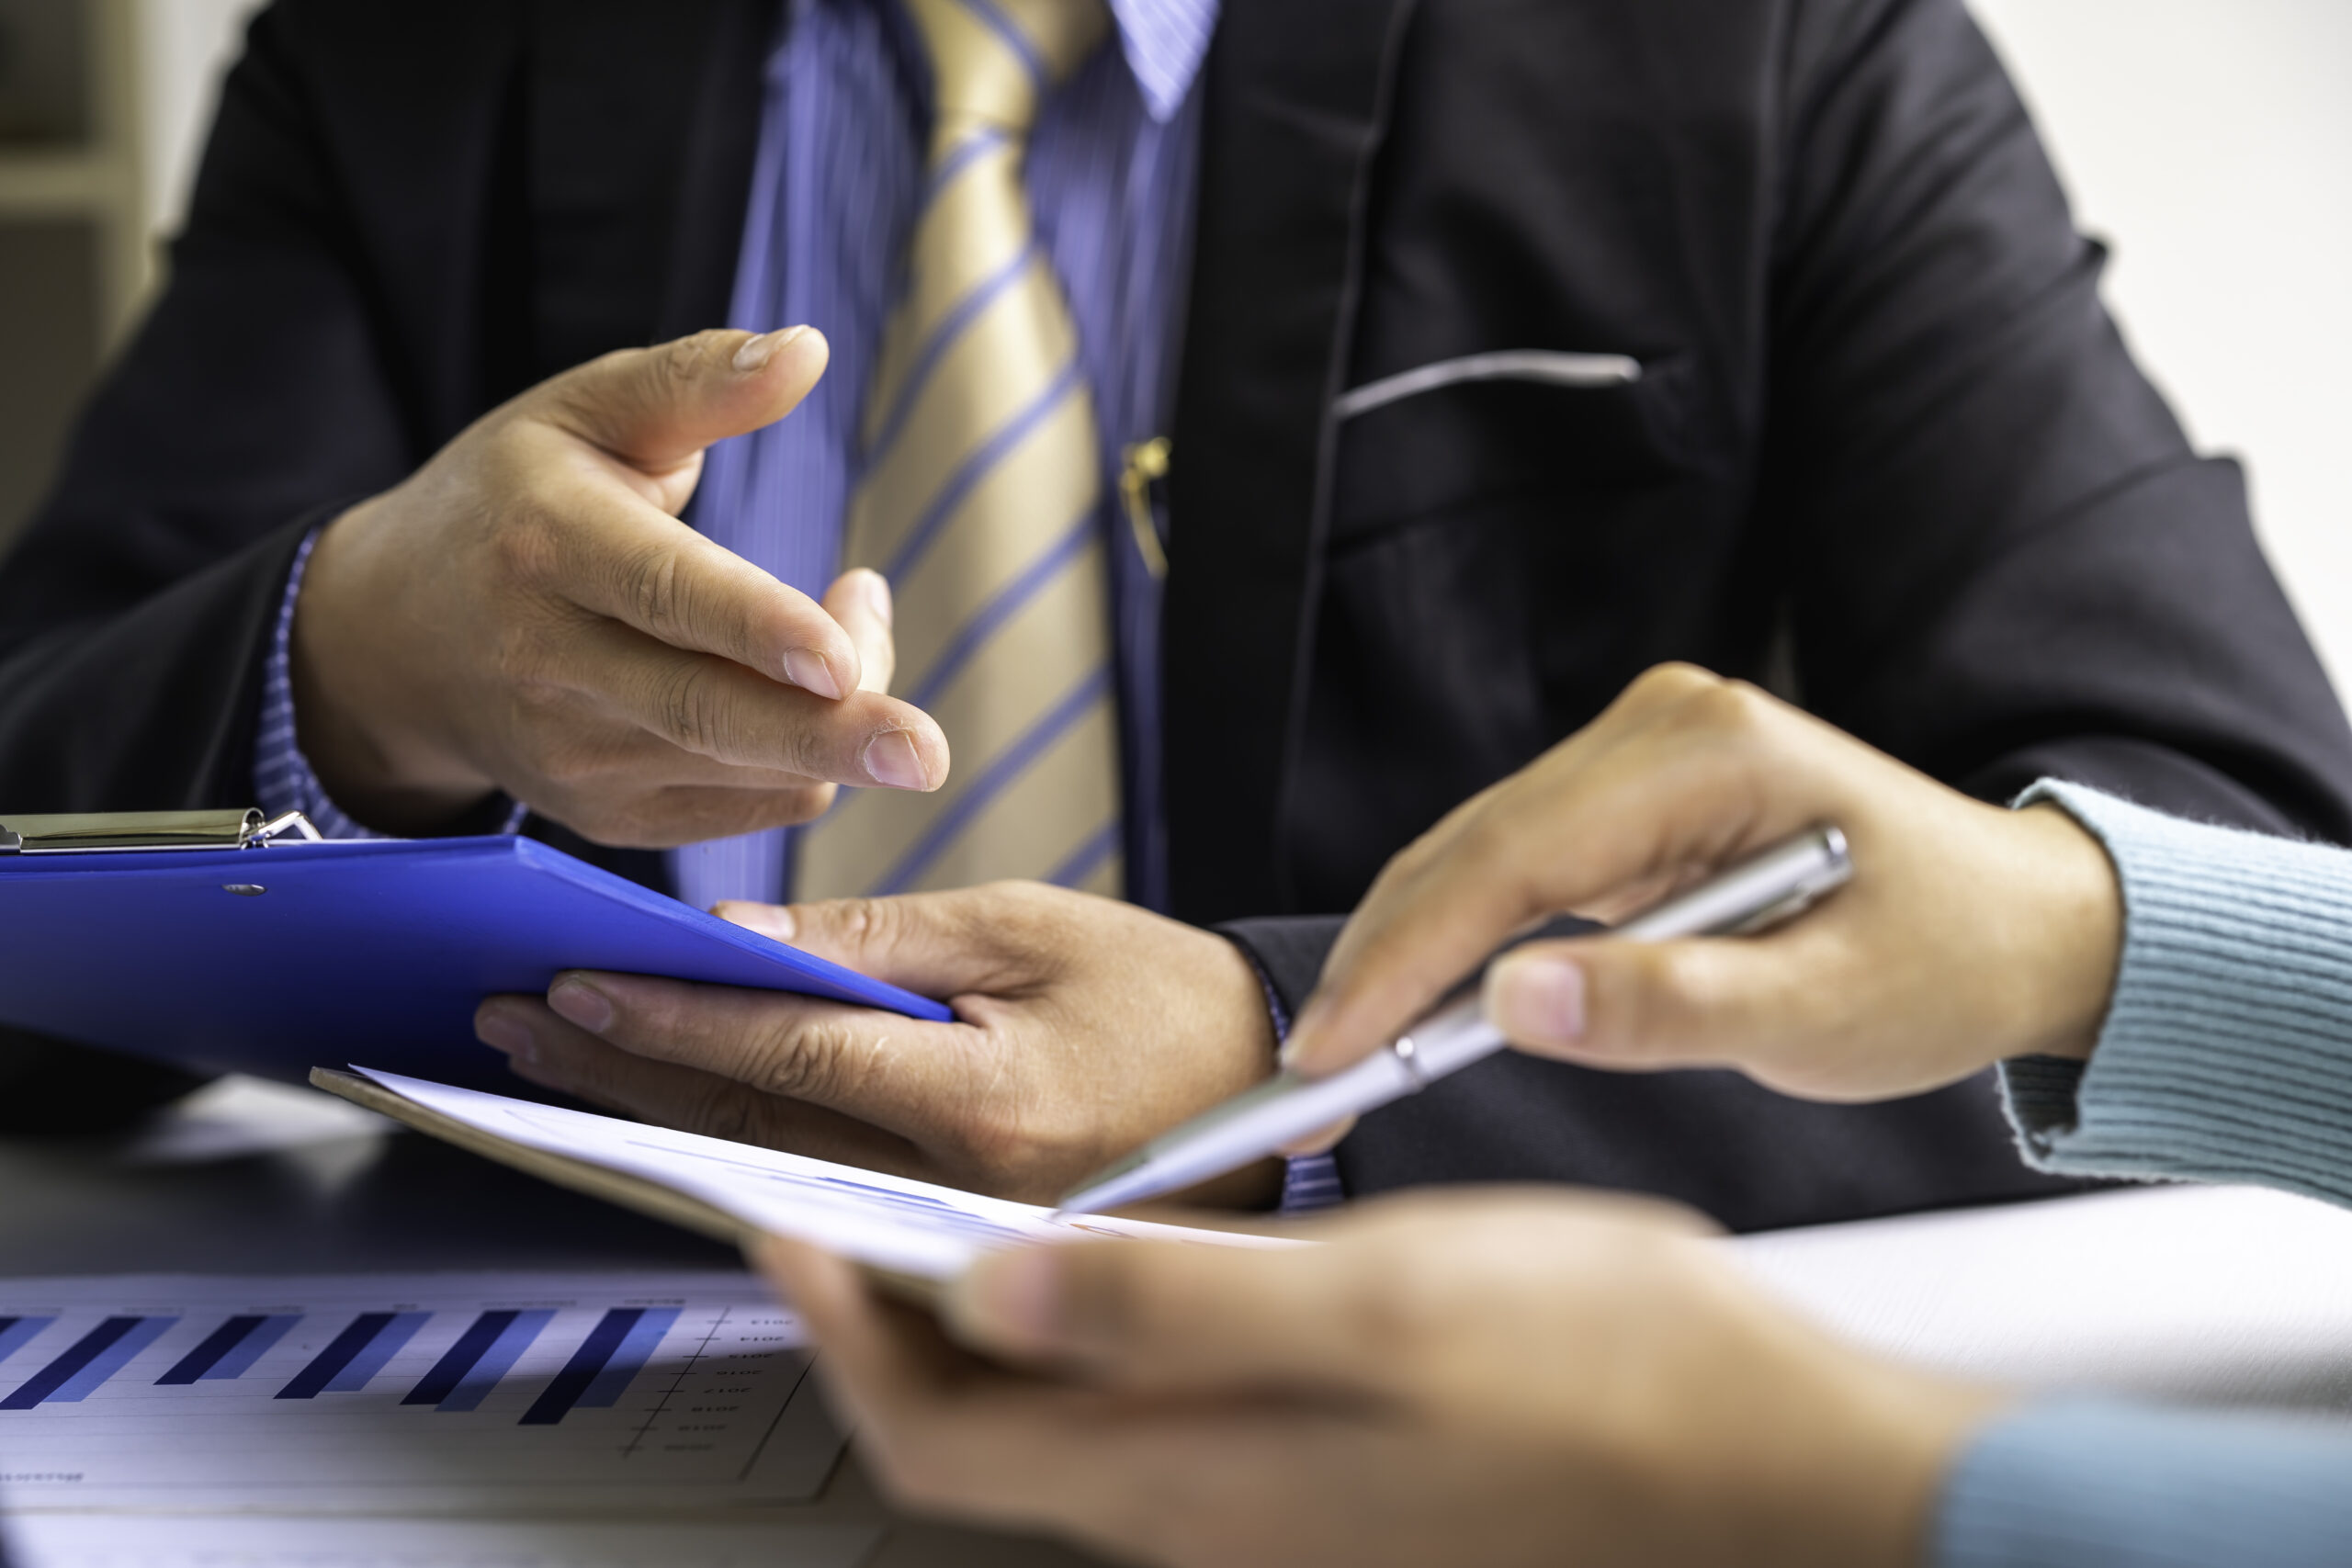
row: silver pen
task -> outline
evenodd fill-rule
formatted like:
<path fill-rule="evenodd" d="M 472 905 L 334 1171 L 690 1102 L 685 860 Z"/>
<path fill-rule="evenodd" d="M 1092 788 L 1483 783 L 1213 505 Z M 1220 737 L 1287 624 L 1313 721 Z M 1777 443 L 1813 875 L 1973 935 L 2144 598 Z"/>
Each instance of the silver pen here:
<path fill-rule="evenodd" d="M 1156 1138 L 1064 1196 L 1061 1213 L 1100 1212 L 1178 1190 L 1263 1158 L 1324 1127 L 1389 1103 L 1505 1048 L 1505 1038 L 1486 1021 L 1480 988 L 1474 984 L 1384 1049 L 1329 1077 L 1311 1080 L 1286 1070 Z M 1826 824 L 1804 831 L 1614 929 L 1615 938 L 1646 942 L 1756 932 L 1794 917 L 1850 879 L 1851 864 L 1844 835 Z"/>

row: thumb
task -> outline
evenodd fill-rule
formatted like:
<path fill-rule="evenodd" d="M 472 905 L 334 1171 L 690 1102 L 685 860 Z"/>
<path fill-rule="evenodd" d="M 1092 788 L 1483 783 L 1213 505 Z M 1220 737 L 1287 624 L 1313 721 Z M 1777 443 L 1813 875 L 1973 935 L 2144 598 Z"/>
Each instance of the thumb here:
<path fill-rule="evenodd" d="M 1527 944 L 1498 959 L 1486 973 L 1484 995 L 1487 1017 L 1519 1050 L 1622 1072 L 1698 1066 L 1735 1066 L 1770 1083 L 1783 1077 L 1792 1043 L 1827 1042 L 1834 1022 L 1821 998 L 1826 987 L 1807 977 L 1813 967 L 1792 955 L 1791 941 L 1711 937 L 1650 944 L 1598 938 Z"/>
<path fill-rule="evenodd" d="M 1377 1389 L 1397 1368 L 1363 1355 L 1349 1326 L 1368 1320 L 1366 1286 L 1385 1294 L 1388 1282 L 1374 1280 L 1358 1245 L 1269 1250 L 1174 1242 L 1133 1240 L 1035 1246 L 985 1254 L 943 1292 L 941 1317 L 950 1335 L 967 1346 L 1018 1364 L 1082 1368 L 1095 1380 L 1137 1388 L 1204 1392 L 1279 1382 L 1287 1388 Z M 1410 1265 L 1403 1257 L 1377 1259 L 1392 1269 Z"/>
<path fill-rule="evenodd" d="M 791 412 L 816 384 L 828 363 L 829 346 L 820 332 L 797 325 L 760 335 L 735 330 L 711 330 L 648 348 L 614 351 L 551 379 L 539 388 L 534 413 L 644 472 L 660 474 L 687 462 L 714 442 L 765 426 Z"/>

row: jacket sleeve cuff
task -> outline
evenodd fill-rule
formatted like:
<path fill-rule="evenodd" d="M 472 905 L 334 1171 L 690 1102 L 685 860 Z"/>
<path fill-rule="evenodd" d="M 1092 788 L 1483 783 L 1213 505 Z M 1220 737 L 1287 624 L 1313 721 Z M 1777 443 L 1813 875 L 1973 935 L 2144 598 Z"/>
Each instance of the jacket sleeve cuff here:
<path fill-rule="evenodd" d="M 2124 947 L 2107 1021 L 2087 1064 L 2031 1056 L 2003 1066 L 2004 1095 L 2028 1163 L 2064 1175 L 2256 1183 L 2352 1204 L 2352 855 L 2339 850 L 2179 820 L 2072 784 L 2042 781 L 2018 802 L 2053 801 L 2099 838 L 2118 871 L 2125 909 Z"/>
<path fill-rule="evenodd" d="M 1277 1041 L 1286 1039 L 1293 1017 L 1307 994 L 1342 920 L 1317 919 L 1261 919 L 1237 921 L 1217 928 L 1243 954 L 1260 978 Z M 1287 1157 L 1283 1183 L 1276 1212 L 1283 1216 L 1308 1213 L 1344 1202 L 1347 1193 L 1333 1153 Z"/>
<path fill-rule="evenodd" d="M 2352 1470 L 2352 1436 L 2338 1427 L 2289 1416 L 2167 1409 L 2117 1401 L 2080 1398 L 2032 1403 L 1993 1422 L 1966 1447 L 1946 1479 L 1934 1522 L 1929 1563 L 1938 1568 L 2304 1568 L 2341 1563 L 2352 1537 L 2352 1494 L 2343 1483 Z"/>

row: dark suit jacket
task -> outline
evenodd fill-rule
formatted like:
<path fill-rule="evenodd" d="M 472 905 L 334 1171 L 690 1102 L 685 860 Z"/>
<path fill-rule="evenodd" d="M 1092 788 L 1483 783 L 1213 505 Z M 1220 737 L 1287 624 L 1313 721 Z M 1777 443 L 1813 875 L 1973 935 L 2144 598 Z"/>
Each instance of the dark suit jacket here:
<path fill-rule="evenodd" d="M 1208 63 L 1197 239 L 1177 414 L 1164 650 L 1170 850 L 1177 912 L 1200 921 L 1344 910 L 1386 857 L 1453 804 L 1581 725 L 1642 668 L 1673 657 L 1758 674 L 1777 647 L 1811 708 L 1900 758 L 1991 798 L 2055 773 L 2186 813 L 2341 840 L 2352 836 L 2352 734 L 2251 536 L 2238 470 L 2194 456 L 2098 306 L 2099 252 L 2078 237 L 2018 100 L 1957 0 L 1286 0 L 1227 5 Z M 0 579 L 0 800 L 21 811 L 246 802 L 262 642 L 297 538 L 340 504 L 388 486 L 501 398 L 589 355 L 721 321 L 741 231 L 773 0 L 280 0 L 229 83 L 165 295 L 89 409 L 53 496 Z M 1342 1159 L 1357 1187 L 1511 1174 L 1629 1181 L 1682 1193 L 1744 1224 L 1995 1195 L 2020 1188 L 1982 1087 L 1886 1111 L 1803 1110 L 1713 1077 L 1612 1080 L 1505 1060 L 1364 1123 Z M 1501 380 L 1423 393 L 1341 424 L 1337 392 L 1421 364 L 1512 347 L 1631 354 L 1646 367 L 1638 384 L 1597 390 Z M 1243 930 L 1282 989 L 1303 990 L 1329 925 Z"/>

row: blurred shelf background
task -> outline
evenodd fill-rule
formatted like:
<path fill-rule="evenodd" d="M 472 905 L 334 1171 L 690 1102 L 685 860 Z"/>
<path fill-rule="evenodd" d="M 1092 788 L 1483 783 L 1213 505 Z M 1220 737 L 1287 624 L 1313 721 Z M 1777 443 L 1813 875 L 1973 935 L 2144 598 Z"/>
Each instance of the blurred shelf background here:
<path fill-rule="evenodd" d="M 0 0 L 0 547 L 10 539 L 44 489 L 63 438 L 104 358 L 137 317 L 160 272 L 159 241 L 181 210 L 220 70 L 235 52 L 243 26 L 260 0 Z"/>

